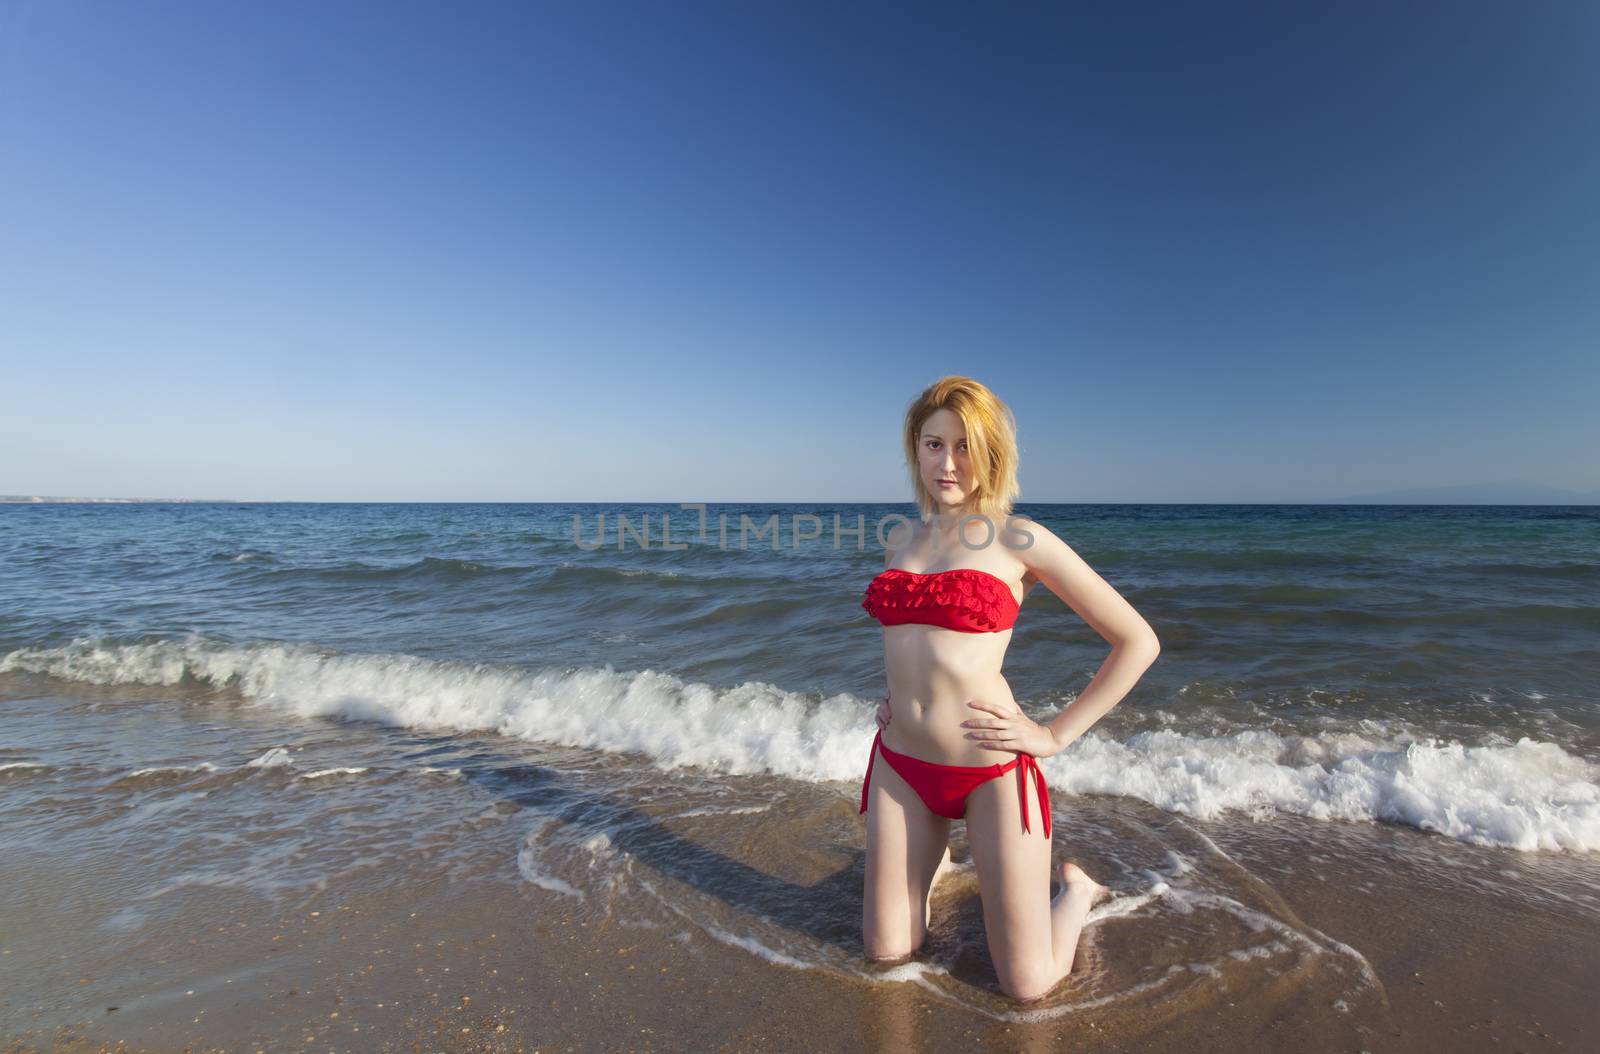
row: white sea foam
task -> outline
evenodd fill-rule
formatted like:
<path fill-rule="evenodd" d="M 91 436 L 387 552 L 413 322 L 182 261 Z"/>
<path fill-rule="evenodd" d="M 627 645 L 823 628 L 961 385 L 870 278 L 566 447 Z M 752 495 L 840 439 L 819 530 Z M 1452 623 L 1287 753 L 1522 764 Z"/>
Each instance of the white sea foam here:
<path fill-rule="evenodd" d="M 519 850 L 517 860 L 518 871 L 524 879 L 540 887 L 580 900 L 584 899 L 584 893 L 563 880 L 540 870 L 537 864 L 538 855 L 533 847 L 525 845 Z"/>
<path fill-rule="evenodd" d="M 1365 732 L 1289 737 L 1265 730 L 1206 737 L 1164 729 L 1116 741 L 1093 732 L 1042 765 L 1052 786 L 1074 793 L 1108 793 L 1137 797 L 1170 810 L 1210 819 L 1230 809 L 1257 810 L 1269 808 L 1319 819 L 1394 821 L 1474 843 L 1528 850 L 1592 850 L 1600 848 L 1600 767 L 1553 744 L 1527 739 L 1473 746 L 1455 742 L 1382 733 L 1382 722 L 1366 722 Z"/>
<path fill-rule="evenodd" d="M 121 646 L 83 638 L 61 648 L 17 650 L 0 658 L 0 672 L 27 672 L 87 683 L 169 685 L 188 680 L 233 687 L 251 701 L 303 716 L 342 716 L 412 727 L 492 731 L 512 737 L 649 756 L 664 770 L 691 765 L 729 774 L 768 773 L 805 781 L 860 781 L 873 730 L 871 704 L 849 694 L 818 699 L 754 681 L 722 689 L 657 672 L 605 669 L 545 670 L 428 660 L 404 655 L 331 654 L 305 645 L 236 645 L 194 638 Z M 1417 736 L 1381 721 L 1362 720 L 1349 731 L 1295 735 L 1262 729 L 1219 735 L 1168 727 L 1116 740 L 1095 729 L 1041 766 L 1058 792 L 1127 795 L 1179 813 L 1210 819 L 1235 809 L 1257 814 L 1271 809 L 1323 820 L 1386 820 L 1472 842 L 1528 850 L 1600 850 L 1600 767 L 1553 744 L 1527 738 L 1470 744 Z M 288 753 L 278 747 L 249 763 L 256 766 L 291 764 Z"/>
<path fill-rule="evenodd" d="M 128 778 L 164 773 L 216 772 L 218 767 L 210 762 L 203 761 L 198 763 L 186 765 L 171 765 L 143 767 L 132 771 L 127 774 Z"/>
<path fill-rule="evenodd" d="M 282 747 L 274 747 L 246 763 L 246 767 L 271 768 L 293 766 L 293 761 L 287 749 Z"/>
<path fill-rule="evenodd" d="M 772 948 L 753 938 L 733 934 L 710 923 L 702 923 L 704 930 L 718 940 L 751 953 L 771 963 L 805 969 L 812 968 L 813 963 L 787 955 Z"/>

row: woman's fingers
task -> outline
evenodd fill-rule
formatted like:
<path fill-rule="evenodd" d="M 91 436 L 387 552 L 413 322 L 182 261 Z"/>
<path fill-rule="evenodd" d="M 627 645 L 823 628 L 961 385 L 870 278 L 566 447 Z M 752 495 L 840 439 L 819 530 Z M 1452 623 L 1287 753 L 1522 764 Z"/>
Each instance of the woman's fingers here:
<path fill-rule="evenodd" d="M 1012 735 L 1015 730 L 1012 722 L 1007 718 L 970 719 L 961 725 L 972 730 L 965 733 L 965 738 L 971 739 L 994 740 L 1006 739 Z"/>

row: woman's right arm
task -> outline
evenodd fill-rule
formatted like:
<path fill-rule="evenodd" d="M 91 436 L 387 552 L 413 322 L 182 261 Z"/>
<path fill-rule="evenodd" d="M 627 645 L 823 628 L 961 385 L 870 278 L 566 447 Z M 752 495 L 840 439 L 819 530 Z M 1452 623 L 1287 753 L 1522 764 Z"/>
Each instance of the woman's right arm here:
<path fill-rule="evenodd" d="M 886 568 L 893 566 L 897 553 L 897 549 L 909 539 L 909 529 L 903 524 L 898 524 L 889 532 L 895 543 L 886 546 L 885 563 Z M 879 705 L 876 716 L 876 722 L 880 731 L 888 725 L 892 716 L 890 705 L 890 695 L 885 695 Z"/>

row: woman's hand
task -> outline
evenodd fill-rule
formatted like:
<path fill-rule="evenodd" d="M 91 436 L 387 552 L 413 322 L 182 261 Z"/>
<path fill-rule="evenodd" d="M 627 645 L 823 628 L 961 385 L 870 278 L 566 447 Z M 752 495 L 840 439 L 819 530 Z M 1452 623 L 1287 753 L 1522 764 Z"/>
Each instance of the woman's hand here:
<path fill-rule="evenodd" d="M 969 700 L 967 706 L 983 712 L 986 716 L 970 718 L 962 723 L 962 727 L 969 729 L 964 738 L 978 741 L 979 746 L 990 750 L 1024 753 L 1040 758 L 1054 755 L 1062 749 L 1049 728 L 1033 721 L 1019 710 L 1006 710 L 995 704 L 979 700 Z"/>
<path fill-rule="evenodd" d="M 876 720 L 880 731 L 884 729 L 890 721 L 892 714 L 890 707 L 890 696 L 886 695 L 882 700 L 876 714 Z"/>

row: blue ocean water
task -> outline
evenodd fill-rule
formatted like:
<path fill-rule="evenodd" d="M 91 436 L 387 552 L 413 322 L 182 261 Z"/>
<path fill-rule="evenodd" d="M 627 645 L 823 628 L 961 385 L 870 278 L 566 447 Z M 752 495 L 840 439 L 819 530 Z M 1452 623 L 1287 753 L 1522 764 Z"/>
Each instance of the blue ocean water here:
<path fill-rule="evenodd" d="M 293 720 L 315 715 L 438 731 L 479 732 L 646 757 L 657 769 L 764 774 L 856 791 L 884 678 L 879 628 L 859 606 L 863 588 L 884 562 L 873 528 L 888 515 L 915 515 L 911 505 L 709 505 L 703 538 L 697 512 L 674 505 L 452 504 L 43 504 L 0 506 L 0 699 L 111 686 L 214 692 Z M 1320 820 L 1393 822 L 1488 846 L 1571 851 L 1600 850 L 1600 507 L 1047 505 L 1023 504 L 1131 601 L 1161 636 L 1163 654 L 1131 696 L 1044 769 L 1055 792 L 1133 797 L 1168 811 L 1206 818 L 1277 811 Z M 1026 598 L 1004 670 L 1019 703 L 1042 720 L 1073 699 L 1106 657 L 1107 644 L 1042 586 Z M 740 519 L 780 531 L 739 541 Z M 8 758 L 48 753 L 49 743 L 35 738 Z M 662 548 L 663 515 L 670 515 L 673 549 Z"/>

